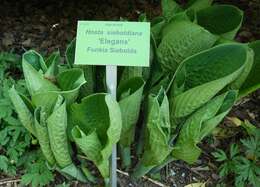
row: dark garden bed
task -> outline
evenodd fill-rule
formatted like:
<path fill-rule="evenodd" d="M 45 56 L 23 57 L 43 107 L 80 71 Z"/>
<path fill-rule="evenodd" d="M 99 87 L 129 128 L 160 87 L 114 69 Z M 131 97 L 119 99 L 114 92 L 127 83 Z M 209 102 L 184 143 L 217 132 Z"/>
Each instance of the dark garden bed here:
<path fill-rule="evenodd" d="M 75 37 L 77 20 L 118 20 L 122 19 L 133 20 L 137 20 L 140 14 L 145 12 L 148 18 L 152 18 L 161 14 L 160 1 L 132 0 L 73 0 L 65 1 L 45 0 L 41 1 L 37 0 L 2 0 L 0 6 L 0 51 L 13 52 L 22 55 L 26 50 L 33 49 L 47 55 L 58 49 L 63 54 L 69 42 Z M 219 163 L 217 163 L 211 153 L 220 148 L 226 151 L 231 143 L 238 143 L 240 138 L 246 137 L 246 134 L 239 124 L 243 123 L 246 120 L 258 128 L 260 127 L 260 91 L 257 91 L 246 97 L 236 105 L 214 133 L 213 134 L 217 136 L 211 136 L 207 138 L 199 145 L 202 149 L 202 154 L 199 159 L 195 164 L 189 165 L 182 161 L 173 162 L 165 167 L 161 171 L 161 175 L 156 174 L 136 181 L 131 180 L 127 172 L 119 168 L 118 173 L 119 178 L 118 184 L 123 187 L 152 187 L 163 186 L 180 187 L 191 183 L 206 182 L 208 186 L 215 186 L 220 180 L 218 173 L 218 169 Z M 220 0 L 216 2 L 232 4 L 237 6 L 245 11 L 245 21 L 237 36 L 237 40 L 244 43 L 260 39 L 260 1 L 256 0 L 246 0 L 234 1 Z M 20 177 L 25 171 L 16 171 L 16 176 L 7 175 L 0 171 L 0 186 L 17 186 L 20 181 Z M 55 179 L 50 186 L 54 186 L 64 182 L 73 186 L 93 186 L 74 182 L 69 183 L 64 177 L 56 172 Z M 23 75 L 20 69 L 9 69 L 9 76 L 17 80 Z M 36 146 L 32 145 L 31 150 L 36 150 Z M 63 56 L 61 61 L 65 61 L 65 57 Z M 0 147 L 0 155 L 2 154 L 1 145 Z M 0 125 L 1 123 L 1 114 L 0 116 Z"/>

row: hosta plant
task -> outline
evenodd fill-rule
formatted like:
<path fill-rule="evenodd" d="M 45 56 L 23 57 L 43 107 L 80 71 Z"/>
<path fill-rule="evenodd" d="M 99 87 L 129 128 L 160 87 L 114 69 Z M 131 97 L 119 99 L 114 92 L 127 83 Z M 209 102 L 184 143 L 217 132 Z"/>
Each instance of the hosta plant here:
<path fill-rule="evenodd" d="M 150 68 L 130 67 L 120 67 L 118 73 L 117 101 L 113 100 L 110 95 L 106 93 L 104 77 L 104 67 L 96 66 L 77 67 L 74 63 L 75 40 L 69 45 L 66 55 L 67 65 L 59 65 L 59 53 L 54 53 L 46 59 L 34 51 L 28 51 L 23 55 L 22 64 L 27 87 L 30 94 L 30 98 L 21 95 L 13 87 L 10 91 L 10 95 L 22 123 L 38 140 L 43 153 L 50 166 L 68 174 L 74 173 L 74 177 L 85 180 L 82 170 L 86 175 L 86 162 L 90 161 L 95 164 L 103 178 L 108 179 L 109 175 L 109 157 L 112 151 L 112 146 L 118 142 L 120 160 L 122 169 L 132 170 L 134 178 L 139 178 L 152 170 L 154 171 L 170 161 L 176 159 L 184 160 L 188 163 L 194 163 L 200 155 L 201 151 L 198 145 L 224 118 L 238 99 L 249 94 L 260 87 L 260 79 L 258 75 L 260 61 L 259 56 L 260 42 L 256 41 L 248 44 L 242 44 L 234 41 L 235 36 L 241 26 L 243 17 L 242 11 L 233 6 L 212 4 L 212 0 L 192 0 L 182 6 L 172 0 L 162 0 L 163 15 L 152 20 Z M 132 165 L 131 158 L 135 153 L 137 160 L 137 166 Z M 73 160 L 71 155 L 78 155 Z M 142 21 L 148 20 L 142 17 Z"/>

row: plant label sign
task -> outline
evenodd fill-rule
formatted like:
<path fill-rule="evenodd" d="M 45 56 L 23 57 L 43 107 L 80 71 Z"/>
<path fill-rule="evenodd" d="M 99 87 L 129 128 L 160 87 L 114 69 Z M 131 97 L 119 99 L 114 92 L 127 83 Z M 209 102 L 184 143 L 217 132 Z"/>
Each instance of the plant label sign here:
<path fill-rule="evenodd" d="M 76 43 L 75 64 L 82 65 L 106 65 L 129 66 L 149 66 L 150 46 L 150 23 L 146 22 L 128 22 L 106 21 L 78 21 Z"/>

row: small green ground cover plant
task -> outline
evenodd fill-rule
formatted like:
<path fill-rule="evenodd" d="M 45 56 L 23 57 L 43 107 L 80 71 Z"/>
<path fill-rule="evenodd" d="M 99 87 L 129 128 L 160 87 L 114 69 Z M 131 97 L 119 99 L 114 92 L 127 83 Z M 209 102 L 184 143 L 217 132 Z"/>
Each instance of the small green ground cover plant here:
<path fill-rule="evenodd" d="M 75 39 L 70 43 L 66 51 L 66 63 L 60 64 L 60 52 L 54 52 L 49 57 L 44 57 L 32 49 L 23 54 L 21 62 L 27 90 L 25 95 L 15 84 L 9 91 L 9 95 L 20 121 L 34 139 L 38 141 L 40 148 L 49 169 L 58 171 L 68 178 L 74 178 L 82 182 L 97 182 L 87 167 L 90 162 L 95 165 L 107 186 L 109 178 L 109 159 L 114 144 L 118 143 L 120 152 L 121 168 L 130 171 L 133 178 L 137 179 L 148 173 L 157 169 L 174 160 L 182 160 L 190 164 L 195 162 L 200 155 L 201 151 L 197 145 L 220 123 L 237 101 L 260 87 L 260 79 L 258 75 L 260 68 L 260 40 L 247 44 L 237 43 L 234 38 L 242 23 L 244 13 L 236 7 L 228 5 L 212 5 L 212 0 L 192 0 L 186 5 L 182 6 L 172 0 L 162 0 L 162 15 L 152 20 L 151 37 L 152 38 L 150 68 L 130 67 L 119 68 L 117 102 L 106 92 L 104 67 L 94 66 L 86 66 L 82 67 L 74 65 Z M 131 161 L 131 155 L 136 155 L 138 164 L 134 166 Z M 24 183 L 28 184 L 33 177 L 24 177 Z M 143 15 L 139 21 L 148 21 Z M 137 126 L 142 130 L 137 130 Z"/>
<path fill-rule="evenodd" d="M 220 162 L 221 164 L 219 167 L 219 175 L 223 180 L 226 177 L 234 177 L 234 181 L 235 186 L 241 187 L 250 185 L 258 187 L 260 183 L 260 168 L 259 164 L 260 150 L 260 142 L 259 144 L 260 133 L 259 129 L 255 129 L 250 136 L 244 139 L 241 139 L 239 144 L 231 144 L 229 151 L 229 154 L 226 154 L 224 150 L 220 149 L 211 154 L 215 157 L 216 161 Z"/>
<path fill-rule="evenodd" d="M 33 145 L 37 143 L 37 142 L 24 127 L 18 118 L 13 105 L 9 96 L 9 89 L 14 85 L 19 92 L 24 95 L 28 95 L 28 93 L 25 85 L 25 81 L 22 76 L 21 57 L 11 52 L 9 53 L 0 53 L 0 172 L 2 172 L 7 176 L 11 177 L 17 175 L 22 175 L 22 179 L 21 183 L 25 185 L 30 184 L 34 187 L 39 186 L 43 186 L 48 184 L 54 180 L 54 176 L 45 163 L 45 159 L 42 154 L 37 147 L 34 149 Z"/>

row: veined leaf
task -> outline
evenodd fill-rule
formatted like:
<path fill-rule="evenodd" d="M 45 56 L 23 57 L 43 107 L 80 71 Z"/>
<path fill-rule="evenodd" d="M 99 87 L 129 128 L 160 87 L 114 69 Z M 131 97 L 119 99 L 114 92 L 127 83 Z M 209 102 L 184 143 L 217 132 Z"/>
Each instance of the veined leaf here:
<path fill-rule="evenodd" d="M 22 98 L 17 92 L 14 87 L 12 87 L 9 92 L 9 95 L 12 102 L 18 115 L 19 119 L 25 128 L 36 137 L 36 134 L 34 124 L 33 115 L 26 104 L 23 100 Z"/>
<path fill-rule="evenodd" d="M 119 141 L 122 125 L 121 115 L 120 108 L 117 102 L 113 100 L 111 96 L 106 94 L 100 93 L 101 94 L 96 94 L 85 97 L 80 104 L 72 104 L 70 111 L 71 122 L 74 126 L 78 126 L 77 128 L 73 127 L 72 135 L 76 138 L 75 140 L 76 144 L 79 143 L 78 145 L 86 154 L 89 159 L 93 159 L 92 161 L 96 164 L 100 172 L 104 178 L 109 178 L 109 158 L 112 152 L 112 147 Z M 84 141 L 95 142 L 95 145 L 102 145 L 102 149 L 100 151 L 97 146 L 95 149 L 89 144 L 81 143 Z M 94 158 L 93 154 L 94 155 L 99 155 Z M 102 160 L 98 160 L 99 157 Z"/>
<path fill-rule="evenodd" d="M 232 39 L 234 38 L 242 23 L 243 19 L 243 13 L 241 10 L 234 6 L 228 5 L 214 5 L 212 6 L 201 10 L 197 12 L 198 24 L 200 25 L 209 31 L 214 34 L 216 34 L 228 39 Z"/>
<path fill-rule="evenodd" d="M 130 155 L 131 145 L 135 136 L 135 127 L 138 120 L 141 104 L 144 85 L 145 84 L 144 80 L 140 77 L 135 77 L 121 84 L 118 89 L 119 105 L 121 110 L 122 118 L 122 131 L 119 144 L 120 144 L 120 148 L 122 160 L 122 166 L 126 168 L 130 167 L 131 161 L 131 153 Z"/>
<path fill-rule="evenodd" d="M 169 105 L 167 97 L 163 89 L 161 89 L 158 95 L 150 95 L 148 102 L 148 113 L 146 125 L 145 140 L 144 152 L 141 159 L 139 163 L 135 169 L 133 175 L 136 179 L 142 176 L 154 167 L 161 164 L 166 158 L 170 153 L 172 149 L 169 144 L 170 138 L 170 131 L 171 127 L 170 124 L 169 109 Z"/>
<path fill-rule="evenodd" d="M 218 38 L 206 30 L 194 23 L 187 21 L 173 21 L 164 28 L 162 40 L 157 50 L 157 54 L 159 61 L 164 69 L 173 72 L 177 69 L 178 65 L 186 58 L 201 51 L 209 48 L 213 46 L 217 39 Z"/>
<path fill-rule="evenodd" d="M 253 42 L 249 44 L 249 46 L 254 52 L 254 60 L 253 65 L 249 74 L 246 80 L 243 84 L 240 91 L 240 96 L 244 96 L 247 95 L 252 92 L 260 88 L 260 52 L 260 40 Z"/>
<path fill-rule="evenodd" d="M 49 136 L 50 141 L 51 149 L 55 158 L 55 159 L 60 167 L 63 168 L 71 164 L 72 162 L 69 151 L 68 146 L 66 130 L 67 126 L 67 117 L 66 106 L 66 102 L 60 102 L 63 100 L 59 99 L 58 99 L 55 107 L 54 108 L 53 112 L 47 120 L 47 124 Z"/>
<path fill-rule="evenodd" d="M 144 86 L 144 80 L 140 77 L 137 77 L 130 79 L 120 86 L 118 89 L 119 105 L 121 110 L 122 118 L 122 131 L 120 140 L 120 144 L 124 147 L 129 147 L 133 141 L 134 136 L 135 132 L 135 126 L 137 122 L 139 115 L 140 108 L 142 99 L 142 95 Z"/>
<path fill-rule="evenodd" d="M 206 103 L 216 95 L 217 93 L 237 79 L 241 74 L 246 66 L 249 54 L 246 46 L 235 44 L 223 44 L 195 55 L 187 59 L 182 63 L 181 67 L 178 68 L 174 82 L 172 86 L 171 101 L 171 118 L 179 118 L 187 116 Z"/>
<path fill-rule="evenodd" d="M 50 165 L 53 166 L 55 163 L 55 159 L 50 146 L 49 136 L 46 121 L 47 117 L 46 114 L 43 109 L 39 108 L 36 108 L 34 115 L 35 128 L 38 140 L 43 154 Z"/>
<path fill-rule="evenodd" d="M 198 158 L 201 152 L 201 150 L 196 145 L 215 128 L 222 120 L 229 111 L 235 102 L 237 94 L 237 92 L 232 90 L 218 96 L 211 100 L 187 119 L 182 127 L 176 144 L 173 149 L 172 153 L 174 158 L 180 159 L 185 161 L 191 163 L 195 162 Z"/>

